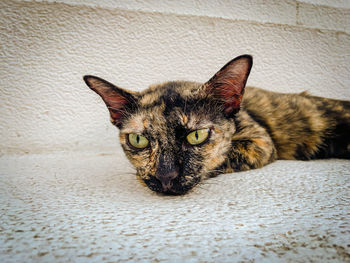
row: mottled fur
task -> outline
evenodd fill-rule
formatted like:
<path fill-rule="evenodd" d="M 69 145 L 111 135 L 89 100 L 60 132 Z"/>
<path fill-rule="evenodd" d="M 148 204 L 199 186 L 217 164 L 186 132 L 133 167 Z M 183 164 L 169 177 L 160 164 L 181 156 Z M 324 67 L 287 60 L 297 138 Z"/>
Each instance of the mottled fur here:
<path fill-rule="evenodd" d="M 137 175 L 151 189 L 158 192 L 177 194 L 184 194 L 203 179 L 220 174 L 258 168 L 279 159 L 299 159 L 304 160 L 329 157 L 350 158 L 350 102 L 315 97 L 306 93 L 296 94 L 282 94 L 249 87 L 244 87 L 252 65 L 251 56 L 245 55 L 231 61 L 205 84 L 177 81 L 154 85 L 142 92 L 133 92 L 120 89 L 101 79 L 91 76 L 84 77 L 87 84 L 103 98 L 110 111 L 112 123 L 120 129 L 120 141 L 126 155 L 137 171 Z M 208 127 L 210 131 L 208 139 L 200 145 L 190 145 L 186 140 L 186 136 L 192 131 Z M 140 134 L 149 140 L 149 146 L 144 149 L 133 148 L 127 140 L 130 133 Z"/>

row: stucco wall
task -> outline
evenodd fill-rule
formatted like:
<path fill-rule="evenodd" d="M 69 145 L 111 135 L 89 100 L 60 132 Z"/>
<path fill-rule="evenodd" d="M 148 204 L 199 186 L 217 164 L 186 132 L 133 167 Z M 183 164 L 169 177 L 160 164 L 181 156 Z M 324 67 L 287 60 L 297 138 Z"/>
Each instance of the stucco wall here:
<path fill-rule="evenodd" d="M 83 1 L 75 0 L 53 1 L 13 1 L 5 0 L 0 2 L 0 84 L 0 111 L 1 131 L 0 148 L 2 153 L 10 153 L 66 151 L 87 151 L 108 152 L 118 149 L 117 130 L 110 125 L 107 111 L 100 98 L 86 87 L 82 80 L 84 74 L 94 74 L 125 88 L 140 90 L 155 82 L 180 79 L 204 82 L 229 60 L 240 54 L 247 53 L 254 55 L 254 65 L 248 84 L 272 90 L 286 92 L 298 92 L 306 90 L 316 95 L 350 100 L 350 7 L 348 1 L 328 1 L 323 0 L 287 1 L 219 1 L 215 4 L 211 1 L 146 1 L 142 4 L 138 1 Z"/>

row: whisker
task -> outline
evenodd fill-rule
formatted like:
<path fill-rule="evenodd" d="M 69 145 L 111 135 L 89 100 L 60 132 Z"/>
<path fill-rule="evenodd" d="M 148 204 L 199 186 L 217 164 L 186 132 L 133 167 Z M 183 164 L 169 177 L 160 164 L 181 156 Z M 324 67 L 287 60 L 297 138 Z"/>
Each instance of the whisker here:
<path fill-rule="evenodd" d="M 196 186 L 196 188 L 200 188 L 202 190 L 209 191 L 209 189 L 207 189 L 201 186 L 201 184 L 199 184 Z"/>
<path fill-rule="evenodd" d="M 135 173 L 131 172 L 125 172 L 122 174 L 127 175 L 135 175 Z"/>
<path fill-rule="evenodd" d="M 212 178 L 208 178 L 206 181 L 214 182 L 213 181 L 220 183 L 223 183 L 223 181 L 215 177 L 210 177 Z"/>
<path fill-rule="evenodd" d="M 202 184 L 205 185 L 220 185 L 216 182 L 213 182 L 203 181 Z"/>

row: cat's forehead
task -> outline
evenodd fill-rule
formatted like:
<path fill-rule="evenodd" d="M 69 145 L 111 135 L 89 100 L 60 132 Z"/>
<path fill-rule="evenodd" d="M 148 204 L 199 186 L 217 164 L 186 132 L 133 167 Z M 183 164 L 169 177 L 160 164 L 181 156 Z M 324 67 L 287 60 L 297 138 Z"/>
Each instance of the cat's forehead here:
<path fill-rule="evenodd" d="M 124 124 L 122 130 L 123 133 L 137 133 L 141 134 L 147 131 L 154 132 L 158 134 L 162 133 L 166 133 L 179 127 L 180 126 L 188 130 L 193 130 L 201 128 L 207 128 L 211 127 L 213 123 L 209 119 L 199 115 L 195 112 L 189 112 L 185 113 L 179 108 L 173 110 L 170 114 L 166 115 L 164 114 L 165 108 L 162 104 L 159 106 L 155 106 L 146 110 L 140 110 L 136 113 L 129 117 Z"/>
<path fill-rule="evenodd" d="M 140 97 L 139 102 L 142 107 L 152 106 L 155 103 L 159 103 L 163 102 L 168 103 L 174 102 L 175 99 L 185 101 L 194 96 L 199 92 L 201 85 L 200 83 L 184 81 L 174 81 L 170 82 L 166 82 L 164 83 L 151 85 L 149 88 L 140 93 Z"/>
<path fill-rule="evenodd" d="M 181 126 L 188 130 L 209 127 L 211 123 L 204 115 L 200 116 L 197 112 L 191 111 L 193 105 L 193 101 L 197 99 L 196 95 L 201 85 L 197 83 L 189 82 L 168 82 L 166 83 L 152 86 L 141 94 L 139 100 L 139 107 L 137 112 L 130 116 L 123 126 L 122 132 L 129 133 L 141 133 L 147 130 L 151 130 L 160 133 L 168 131 L 176 127 Z"/>

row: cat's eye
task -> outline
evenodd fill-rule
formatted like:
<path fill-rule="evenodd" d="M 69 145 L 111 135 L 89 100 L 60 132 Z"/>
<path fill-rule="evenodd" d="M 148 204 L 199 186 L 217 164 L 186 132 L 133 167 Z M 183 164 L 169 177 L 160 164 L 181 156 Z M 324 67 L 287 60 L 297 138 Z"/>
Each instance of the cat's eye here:
<path fill-rule="evenodd" d="M 146 148 L 148 146 L 149 142 L 147 138 L 138 134 L 129 134 L 128 137 L 129 143 L 134 147 L 140 149 Z"/>
<path fill-rule="evenodd" d="M 207 129 L 201 129 L 193 131 L 192 132 L 188 134 L 186 138 L 188 142 L 192 145 L 196 145 L 200 144 L 206 140 L 208 138 L 209 134 L 209 129 L 205 128 Z"/>

